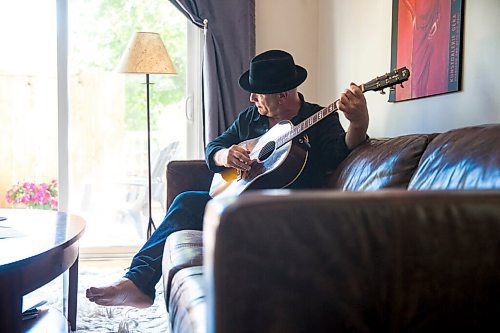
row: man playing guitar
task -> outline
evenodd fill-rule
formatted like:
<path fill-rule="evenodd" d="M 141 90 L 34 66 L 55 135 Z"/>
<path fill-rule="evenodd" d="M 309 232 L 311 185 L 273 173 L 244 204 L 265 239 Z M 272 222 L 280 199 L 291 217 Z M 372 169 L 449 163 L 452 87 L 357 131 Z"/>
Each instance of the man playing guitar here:
<path fill-rule="evenodd" d="M 283 165 L 279 157 L 263 167 L 255 166 L 256 162 L 263 162 L 257 157 L 259 149 L 254 139 L 265 135 L 278 124 L 285 125 L 283 130 L 279 130 L 279 134 L 295 131 L 297 125 L 321 109 L 318 105 L 305 102 L 303 96 L 297 90 L 297 86 L 305 80 L 307 73 L 305 69 L 294 64 L 293 58 L 287 52 L 275 50 L 266 52 L 255 57 L 250 64 L 250 69 L 241 76 L 239 82 L 240 86 L 250 93 L 250 101 L 255 103 L 239 114 L 235 122 L 220 136 L 207 145 L 206 152 L 206 160 L 210 169 L 217 173 L 223 173 L 227 167 L 239 170 L 241 178 L 258 177 Z M 325 171 L 335 169 L 353 148 L 365 140 L 369 120 L 365 97 L 359 86 L 352 85 L 341 94 L 336 106 L 343 112 L 350 123 L 347 133 L 342 129 L 337 112 L 305 131 L 298 141 L 304 143 L 307 153 L 300 157 L 295 171 L 281 182 L 273 185 L 273 180 L 289 170 L 290 165 L 284 164 L 281 172 L 271 173 L 266 180 L 251 188 L 287 187 L 292 188 L 313 188 L 320 185 Z M 252 184 L 242 181 L 241 186 L 226 189 L 222 183 L 221 188 L 231 194 L 238 194 Z M 213 198 L 221 192 L 213 186 L 220 184 L 212 184 L 211 194 Z M 291 153 L 285 149 L 284 156 Z M 274 139 L 270 137 L 265 143 Z M 236 180 L 229 177 L 229 181 Z"/>
<path fill-rule="evenodd" d="M 323 114 L 320 106 L 306 102 L 296 88 L 307 78 L 307 71 L 294 63 L 292 55 L 280 50 L 271 50 L 258 55 L 252 59 L 249 70 L 242 74 L 239 81 L 240 86 L 250 93 L 250 101 L 254 104 L 241 112 L 233 124 L 222 134 L 206 147 L 206 161 L 212 171 L 219 173 L 229 169 L 238 171 L 236 177 L 229 184 L 245 183 L 234 194 L 239 193 L 254 181 L 260 189 L 267 186 L 264 175 L 271 174 L 269 187 L 312 188 L 319 186 L 327 170 L 336 168 L 352 149 L 366 140 L 369 119 L 366 101 L 361 88 L 352 83 Z M 176 197 L 161 224 L 135 256 L 128 271 L 123 278 L 108 286 L 88 288 L 86 295 L 89 300 L 101 305 L 147 307 L 153 304 L 156 285 L 162 274 L 162 259 L 165 242 L 168 236 L 175 231 L 190 229 L 202 230 L 205 204 L 215 195 L 204 191 L 189 191 Z M 284 174 L 291 169 L 284 162 L 289 159 L 299 161 L 299 167 L 280 184 L 272 182 L 280 176 L 270 172 L 285 164 Z M 333 107 L 341 111 L 350 122 L 347 132 L 342 128 L 337 113 L 332 111 Z M 285 129 L 269 140 L 253 140 L 259 137 L 265 137 L 280 126 Z M 228 185 L 215 194 L 230 192 L 236 186 Z M 296 145 L 301 157 L 297 159 L 293 149 Z M 265 169 L 267 163 L 271 168 Z"/>

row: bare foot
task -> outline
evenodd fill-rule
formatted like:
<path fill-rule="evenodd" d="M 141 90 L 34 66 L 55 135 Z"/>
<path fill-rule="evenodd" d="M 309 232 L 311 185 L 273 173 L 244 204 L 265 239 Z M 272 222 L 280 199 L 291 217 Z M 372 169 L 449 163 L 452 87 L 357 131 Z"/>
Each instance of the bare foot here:
<path fill-rule="evenodd" d="M 100 305 L 109 306 L 130 306 L 138 308 L 147 308 L 153 304 L 153 300 L 145 294 L 130 280 L 126 278 L 123 278 L 108 286 L 102 287 L 91 287 L 86 290 L 86 296 L 90 301 Z"/>

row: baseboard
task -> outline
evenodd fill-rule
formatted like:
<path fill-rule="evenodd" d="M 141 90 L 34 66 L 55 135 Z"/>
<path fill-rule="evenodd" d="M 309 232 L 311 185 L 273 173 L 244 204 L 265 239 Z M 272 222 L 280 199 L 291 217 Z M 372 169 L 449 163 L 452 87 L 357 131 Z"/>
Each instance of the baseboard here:
<path fill-rule="evenodd" d="M 88 247 L 80 248 L 80 260 L 103 260 L 126 259 L 131 259 L 137 252 L 141 248 L 138 246 L 113 246 L 109 247 L 101 246 L 94 247 Z"/>

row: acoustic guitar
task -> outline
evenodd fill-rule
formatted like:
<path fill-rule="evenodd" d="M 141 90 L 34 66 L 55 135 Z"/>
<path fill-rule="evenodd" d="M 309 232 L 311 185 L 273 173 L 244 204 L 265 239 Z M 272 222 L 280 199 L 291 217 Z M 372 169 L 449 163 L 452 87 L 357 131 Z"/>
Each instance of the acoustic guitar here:
<path fill-rule="evenodd" d="M 299 177 L 307 162 L 308 154 L 307 147 L 307 138 L 299 135 L 332 113 L 338 111 L 337 100 L 309 117 L 295 126 L 289 121 L 282 121 L 275 125 L 262 136 L 242 142 L 239 145 L 250 151 L 250 159 L 255 160 L 249 171 L 242 171 L 232 168 L 228 168 L 222 172 L 214 175 L 209 193 L 212 197 L 234 195 L 238 195 L 249 189 L 263 189 L 284 188 L 290 185 Z M 363 93 L 367 91 L 380 91 L 384 94 L 384 89 L 388 87 L 392 89 L 394 85 L 401 84 L 409 78 L 410 73 L 406 66 L 364 83 L 360 87 Z"/>

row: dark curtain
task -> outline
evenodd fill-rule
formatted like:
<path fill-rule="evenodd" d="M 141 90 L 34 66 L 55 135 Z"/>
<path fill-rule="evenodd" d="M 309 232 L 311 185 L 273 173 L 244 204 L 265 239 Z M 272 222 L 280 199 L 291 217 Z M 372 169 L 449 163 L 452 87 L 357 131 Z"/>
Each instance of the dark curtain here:
<path fill-rule="evenodd" d="M 248 67 L 250 60 L 255 54 L 255 0 L 170 0 L 188 19 L 200 28 L 204 28 L 204 20 L 208 21 L 205 38 L 203 69 L 203 105 L 205 124 L 205 140 L 212 140 L 225 130 L 234 120 L 239 112 L 249 105 L 249 94 L 241 89 L 238 85 L 238 78 Z"/>

